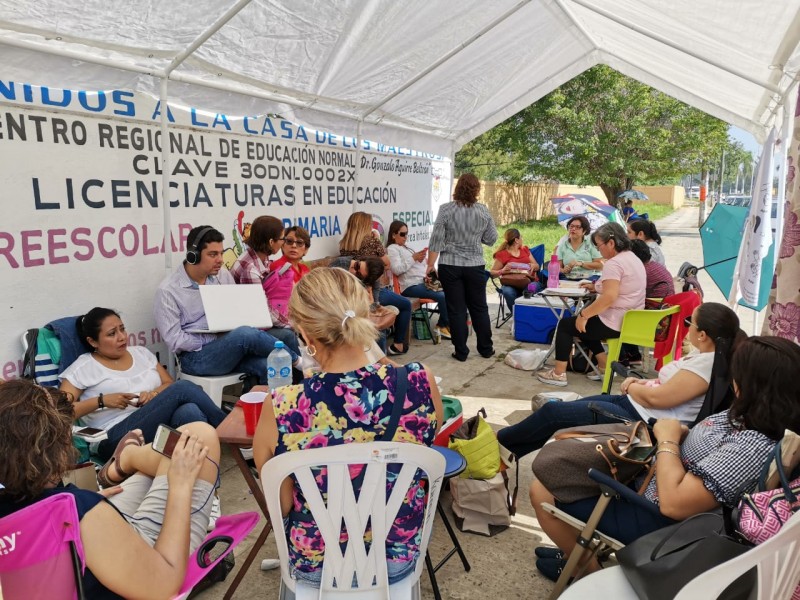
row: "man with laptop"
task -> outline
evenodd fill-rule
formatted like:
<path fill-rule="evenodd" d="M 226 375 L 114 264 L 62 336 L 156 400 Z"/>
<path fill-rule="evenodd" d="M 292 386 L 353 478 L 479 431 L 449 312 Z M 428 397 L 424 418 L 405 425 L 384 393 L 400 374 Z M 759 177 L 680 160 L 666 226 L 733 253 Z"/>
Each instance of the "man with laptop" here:
<path fill-rule="evenodd" d="M 199 226 L 191 230 L 187 238 L 187 255 L 181 265 L 161 282 L 155 296 L 154 309 L 155 320 L 162 337 L 170 350 L 178 355 L 182 370 L 188 374 L 203 376 L 217 376 L 239 371 L 256 376 L 260 384 L 267 384 L 267 357 L 278 340 L 283 341 L 295 362 L 298 358 L 298 342 L 293 330 L 276 328 L 267 332 L 255 327 L 270 328 L 271 322 L 265 296 L 260 286 L 236 286 L 233 277 L 223 266 L 223 234 L 209 226 Z M 210 289 L 211 286 L 226 286 L 226 289 Z"/>

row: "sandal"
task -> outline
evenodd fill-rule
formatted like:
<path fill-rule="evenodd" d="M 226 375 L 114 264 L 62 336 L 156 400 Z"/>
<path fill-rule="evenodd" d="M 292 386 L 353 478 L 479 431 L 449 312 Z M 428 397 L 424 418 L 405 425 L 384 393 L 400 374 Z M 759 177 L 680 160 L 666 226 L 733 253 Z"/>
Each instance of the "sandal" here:
<path fill-rule="evenodd" d="M 141 446 L 146 445 L 141 430 L 136 429 L 123 436 L 117 446 L 111 459 L 107 461 L 97 474 L 97 480 L 99 485 L 104 489 L 118 485 L 134 474 L 123 471 L 118 465 L 121 455 L 125 447 L 132 445 Z M 123 478 L 119 481 L 112 481 L 109 477 L 109 470 L 113 464 L 117 474 Z"/>

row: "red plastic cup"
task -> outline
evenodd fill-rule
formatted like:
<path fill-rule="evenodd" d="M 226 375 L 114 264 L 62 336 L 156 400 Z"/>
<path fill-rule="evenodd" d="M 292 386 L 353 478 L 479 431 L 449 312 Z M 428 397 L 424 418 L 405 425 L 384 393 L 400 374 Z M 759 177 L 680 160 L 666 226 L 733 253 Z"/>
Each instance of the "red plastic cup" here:
<path fill-rule="evenodd" d="M 254 435 L 263 407 L 265 399 L 267 395 L 265 392 L 249 392 L 240 397 L 239 402 L 243 408 L 246 433 L 250 436 Z"/>

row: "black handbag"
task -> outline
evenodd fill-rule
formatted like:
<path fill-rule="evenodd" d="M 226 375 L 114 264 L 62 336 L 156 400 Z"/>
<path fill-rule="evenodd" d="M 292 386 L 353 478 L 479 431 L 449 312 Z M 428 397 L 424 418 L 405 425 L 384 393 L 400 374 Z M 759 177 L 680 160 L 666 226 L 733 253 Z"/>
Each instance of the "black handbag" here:
<path fill-rule="evenodd" d="M 723 515 L 711 513 L 703 513 L 643 536 L 616 552 L 617 559 L 628 580 L 641 600 L 671 600 L 690 581 L 708 570 L 742 554 L 752 548 L 725 535 Z M 746 600 L 757 580 L 757 570 L 752 569 L 737 579 L 719 595 L 719 600 Z"/>

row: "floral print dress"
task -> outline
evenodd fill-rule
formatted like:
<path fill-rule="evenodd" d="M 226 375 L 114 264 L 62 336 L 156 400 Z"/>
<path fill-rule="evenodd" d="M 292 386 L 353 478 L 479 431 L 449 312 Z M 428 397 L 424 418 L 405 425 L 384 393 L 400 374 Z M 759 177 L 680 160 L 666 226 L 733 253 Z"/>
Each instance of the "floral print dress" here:
<path fill-rule="evenodd" d="M 276 455 L 281 453 L 351 443 L 378 441 L 395 441 L 431 445 L 436 432 L 436 418 L 427 375 L 421 363 L 409 363 L 407 393 L 400 420 L 392 440 L 381 440 L 391 417 L 397 380 L 397 370 L 391 365 L 372 364 L 348 373 L 320 373 L 308 379 L 302 384 L 277 388 L 272 397 L 278 432 Z M 386 539 L 387 564 L 391 584 L 412 571 L 417 561 L 426 496 L 425 482 L 418 471 Z M 299 487 L 295 485 L 293 493 L 293 505 L 286 522 L 291 571 L 297 576 L 314 582 L 321 574 L 324 543 Z M 351 466 L 351 477 L 357 495 L 365 466 Z M 315 471 L 315 477 L 326 500 L 327 478 L 326 468 Z M 387 497 L 390 492 L 401 466 L 391 464 L 388 468 Z M 343 531 L 339 542 L 344 546 L 348 535 Z M 364 539 L 368 542 L 371 534 L 368 530 Z"/>

